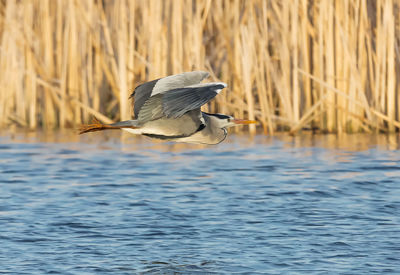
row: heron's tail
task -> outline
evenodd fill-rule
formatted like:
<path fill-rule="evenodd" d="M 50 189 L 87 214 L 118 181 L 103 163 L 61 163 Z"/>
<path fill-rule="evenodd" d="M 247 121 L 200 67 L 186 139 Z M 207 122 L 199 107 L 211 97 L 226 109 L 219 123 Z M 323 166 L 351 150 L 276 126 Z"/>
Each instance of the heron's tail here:
<path fill-rule="evenodd" d="M 92 124 L 84 124 L 79 127 L 79 134 L 83 134 L 85 133 L 98 131 L 114 129 L 124 129 L 122 128 L 136 129 L 139 127 L 135 126 L 135 122 L 136 121 L 132 120 L 123 121 L 111 124 L 103 124 L 98 120 L 95 118 L 93 118 Z"/>

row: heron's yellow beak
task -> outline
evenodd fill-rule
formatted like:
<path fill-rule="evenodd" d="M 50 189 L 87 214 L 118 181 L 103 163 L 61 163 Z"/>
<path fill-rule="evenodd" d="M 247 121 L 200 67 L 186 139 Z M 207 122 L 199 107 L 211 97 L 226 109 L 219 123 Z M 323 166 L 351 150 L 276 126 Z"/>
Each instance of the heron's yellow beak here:
<path fill-rule="evenodd" d="M 238 124 L 257 124 L 258 122 L 254 120 L 237 119 L 236 119 L 232 120 L 233 123 Z"/>

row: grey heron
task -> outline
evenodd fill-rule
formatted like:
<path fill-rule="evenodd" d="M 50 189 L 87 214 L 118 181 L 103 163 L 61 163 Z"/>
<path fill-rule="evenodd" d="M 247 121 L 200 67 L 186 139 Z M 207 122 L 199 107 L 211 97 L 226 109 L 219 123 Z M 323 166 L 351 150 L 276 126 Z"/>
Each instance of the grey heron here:
<path fill-rule="evenodd" d="M 223 141 L 227 135 L 227 128 L 239 125 L 257 123 L 252 120 L 237 119 L 228 115 L 207 113 L 200 110 L 201 106 L 205 104 L 215 97 L 223 89 L 228 86 L 222 82 L 199 83 L 204 79 L 210 75 L 206 72 L 202 71 L 193 71 L 165 77 L 147 82 L 136 87 L 130 98 L 134 98 L 134 110 L 135 120 L 130 120 L 122 121 L 110 124 L 103 124 L 96 120 L 91 124 L 82 125 L 80 129 L 80 134 L 89 132 L 113 129 L 122 129 L 130 132 L 134 134 L 147 136 L 153 138 L 181 142 L 203 144 L 217 144 Z"/>

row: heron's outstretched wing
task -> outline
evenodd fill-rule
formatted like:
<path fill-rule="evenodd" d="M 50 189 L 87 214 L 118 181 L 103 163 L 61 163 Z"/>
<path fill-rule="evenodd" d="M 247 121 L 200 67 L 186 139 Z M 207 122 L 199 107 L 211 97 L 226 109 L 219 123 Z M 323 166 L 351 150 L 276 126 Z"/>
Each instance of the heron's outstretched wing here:
<path fill-rule="evenodd" d="M 144 104 L 150 97 L 155 84 L 160 80 L 158 79 L 151 81 L 140 85 L 136 87 L 134 91 L 130 96 L 129 98 L 134 98 L 134 112 L 136 119 L 138 116 L 139 112 Z"/>
<path fill-rule="evenodd" d="M 183 115 L 187 112 L 199 108 L 205 104 L 215 97 L 219 92 L 227 86 L 225 83 L 219 82 L 213 83 L 206 83 L 202 85 L 191 87 L 182 88 L 169 91 L 163 95 L 162 104 L 163 102 L 163 112 L 167 117 L 171 118 L 175 118 L 179 117 Z"/>
<path fill-rule="evenodd" d="M 164 93 L 170 90 L 181 88 L 200 83 L 204 78 L 208 77 L 209 73 L 202 71 L 195 71 L 193 72 L 187 72 L 158 79 L 139 85 L 131 95 L 130 98 L 134 97 L 134 109 L 135 117 L 138 118 L 142 108 L 147 101 L 151 98 Z M 154 104 L 158 102 L 156 100 L 152 103 L 154 107 Z"/>
<path fill-rule="evenodd" d="M 216 82 L 214 83 L 209 83 L 194 85 L 182 88 L 173 89 L 163 93 L 152 96 L 144 103 L 139 113 L 138 119 L 140 122 L 144 122 L 157 119 L 165 116 L 169 118 L 177 118 L 192 110 L 198 109 L 217 95 L 222 89 L 226 87 L 226 84 L 221 82 Z"/>

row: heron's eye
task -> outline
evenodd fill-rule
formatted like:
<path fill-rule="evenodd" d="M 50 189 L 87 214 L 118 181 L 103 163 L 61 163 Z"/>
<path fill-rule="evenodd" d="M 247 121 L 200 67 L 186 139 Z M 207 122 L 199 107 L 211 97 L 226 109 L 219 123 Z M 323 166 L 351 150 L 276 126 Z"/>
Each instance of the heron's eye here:
<path fill-rule="evenodd" d="M 227 121 L 230 122 L 233 120 L 230 118 L 228 118 Z"/>

